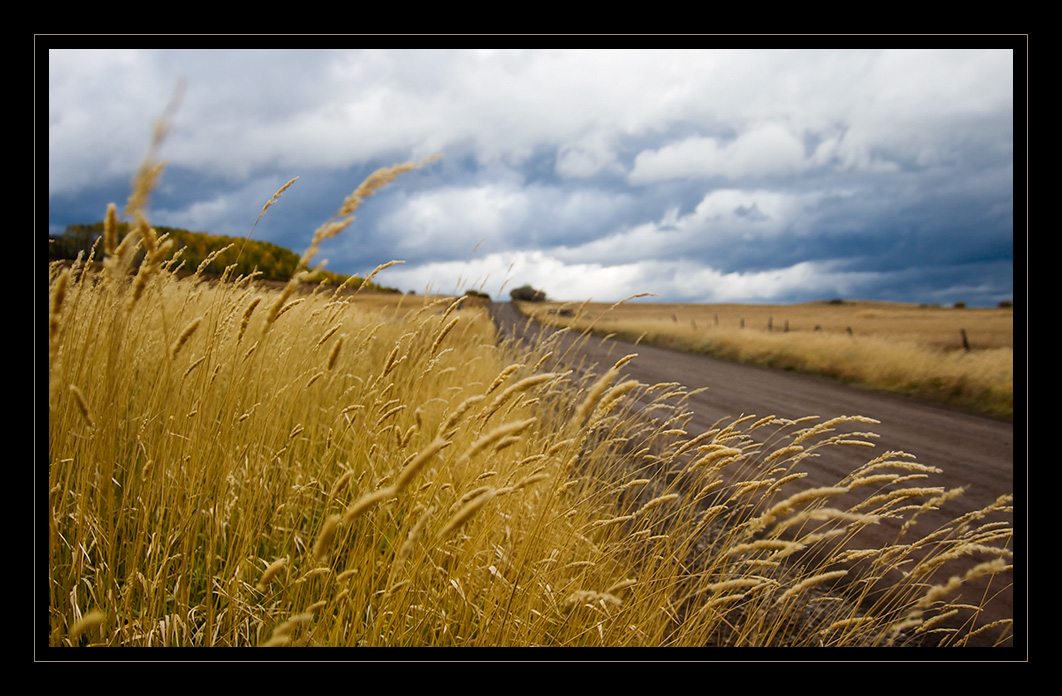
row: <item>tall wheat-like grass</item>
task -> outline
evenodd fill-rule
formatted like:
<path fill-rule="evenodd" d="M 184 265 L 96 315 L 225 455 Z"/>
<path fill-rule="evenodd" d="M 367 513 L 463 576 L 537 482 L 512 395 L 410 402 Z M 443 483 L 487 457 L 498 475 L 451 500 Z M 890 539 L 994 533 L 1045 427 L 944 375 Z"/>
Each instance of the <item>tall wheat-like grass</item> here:
<path fill-rule="evenodd" d="M 659 345 L 739 361 L 831 377 L 873 388 L 956 405 L 996 415 L 1013 417 L 1013 311 L 1009 309 L 959 310 L 869 303 L 847 303 L 837 306 L 820 303 L 773 307 L 714 305 L 635 305 L 618 303 L 591 319 L 584 303 L 569 320 L 559 316 L 552 305 L 521 303 L 521 308 L 542 321 L 566 326 L 585 333 L 610 333 L 637 343 Z M 972 350 L 961 350 L 967 329 L 974 337 Z M 792 315 L 794 322 L 784 324 L 770 314 Z M 876 309 L 859 309 L 866 304 Z"/>
<path fill-rule="evenodd" d="M 927 479 L 937 472 L 897 452 L 882 455 L 831 488 L 802 488 L 802 469 L 820 448 L 864 446 L 864 435 L 834 432 L 835 425 L 866 425 L 859 417 L 824 422 L 742 418 L 701 433 L 687 433 L 686 390 L 680 384 L 644 385 L 622 377 L 629 355 L 602 373 L 567 366 L 549 341 L 529 348 L 500 339 L 484 309 L 423 297 L 399 310 L 354 293 L 306 291 L 298 275 L 282 292 L 260 289 L 247 277 L 209 285 L 171 273 L 148 226 L 139 225 L 138 240 L 155 248 L 130 280 L 124 240 L 104 236 L 101 274 L 87 260 L 73 268 L 50 268 L 48 478 L 50 515 L 48 641 L 51 646 L 541 646 L 904 645 L 926 640 L 951 645 L 1010 639 L 1009 621 L 978 622 L 979 597 L 964 595 L 965 583 L 994 576 L 1006 584 L 1011 542 L 1009 498 L 916 540 L 905 526 L 892 546 L 867 549 L 845 545 L 869 524 L 916 517 L 947 493 Z M 402 165 L 370 178 L 313 237 L 306 262 L 372 192 L 414 166 Z M 146 167 L 131 200 L 140 212 L 159 169 Z M 830 508 L 841 491 L 867 492 L 862 502 Z M 975 558 L 974 570 L 941 580 L 957 560 Z M 770 430 L 766 446 L 751 434 Z"/>

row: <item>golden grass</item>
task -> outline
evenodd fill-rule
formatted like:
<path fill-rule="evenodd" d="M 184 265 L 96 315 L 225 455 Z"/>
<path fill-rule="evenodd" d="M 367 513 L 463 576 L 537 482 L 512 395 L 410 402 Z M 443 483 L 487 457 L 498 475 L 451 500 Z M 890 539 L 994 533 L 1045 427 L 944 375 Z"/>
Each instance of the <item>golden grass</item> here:
<path fill-rule="evenodd" d="M 791 305 L 690 305 L 629 303 L 607 306 L 599 304 L 518 303 L 523 312 L 545 322 L 651 344 L 739 361 L 834 378 L 862 386 L 953 405 L 1003 417 L 1013 418 L 1013 308 L 990 309 L 925 307 L 885 302 L 846 301 L 840 304 L 820 302 Z"/>
<path fill-rule="evenodd" d="M 828 508 L 834 489 L 802 490 L 800 466 L 822 448 L 864 443 L 834 428 L 861 418 L 826 422 L 740 419 L 692 436 L 686 433 L 682 386 L 637 384 L 612 371 L 579 373 L 552 359 L 549 342 L 529 349 L 500 340 L 485 310 L 444 299 L 339 294 L 304 288 L 262 290 L 246 277 L 208 284 L 195 275 L 181 279 L 156 257 L 141 281 L 113 271 L 122 264 L 105 254 L 102 274 L 88 260 L 50 269 L 48 639 L 49 646 L 887 646 L 927 640 L 962 646 L 972 636 L 998 643 L 1011 638 L 1011 623 L 978 621 L 981 597 L 968 595 L 962 581 L 937 578 L 967 554 L 980 562 L 966 577 L 1006 582 L 1010 550 L 1009 498 L 918 539 L 902 529 L 893 545 L 853 550 L 840 543 L 883 519 L 907 520 L 940 499 L 940 488 L 905 485 L 912 463 L 896 452 L 873 459 L 837 488 L 866 490 L 866 501 L 850 510 Z M 912 566 L 920 571 L 880 588 L 885 575 Z M 635 401 L 650 402 L 657 419 L 648 419 Z M 767 446 L 751 436 L 770 429 Z"/>

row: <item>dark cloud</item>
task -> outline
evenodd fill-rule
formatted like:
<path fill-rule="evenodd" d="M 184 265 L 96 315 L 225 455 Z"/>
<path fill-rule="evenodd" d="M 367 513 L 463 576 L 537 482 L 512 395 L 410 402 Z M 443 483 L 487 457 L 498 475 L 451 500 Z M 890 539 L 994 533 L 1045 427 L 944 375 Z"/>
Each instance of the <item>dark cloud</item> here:
<path fill-rule="evenodd" d="M 170 162 L 152 202 L 153 223 L 235 236 L 246 234 L 273 192 L 292 177 L 300 179 L 256 226 L 254 236 L 301 252 L 346 196 L 374 169 L 443 152 L 446 158 L 397 181 L 363 204 L 352 227 L 321 249 L 331 271 L 360 274 L 394 258 L 407 262 L 387 271 L 397 285 L 444 287 L 475 278 L 547 282 L 556 296 L 616 300 L 644 290 L 681 301 L 794 301 L 832 296 L 992 304 L 1013 294 L 1014 184 L 1014 54 L 1010 51 L 486 51 L 198 50 L 54 52 L 49 59 L 49 228 L 99 220 L 108 202 L 122 202 L 147 142 L 151 118 L 161 113 L 179 79 L 188 87 L 161 156 Z"/>

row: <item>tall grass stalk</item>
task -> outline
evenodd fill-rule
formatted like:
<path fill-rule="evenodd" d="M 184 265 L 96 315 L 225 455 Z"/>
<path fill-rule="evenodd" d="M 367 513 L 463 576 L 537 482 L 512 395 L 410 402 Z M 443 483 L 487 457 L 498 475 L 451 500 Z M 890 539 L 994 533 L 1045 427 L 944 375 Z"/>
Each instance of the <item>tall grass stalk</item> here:
<path fill-rule="evenodd" d="M 123 241 L 106 240 L 103 270 L 50 268 L 48 485 L 50 510 L 48 641 L 51 646 L 887 646 L 923 642 L 962 645 L 972 636 L 998 643 L 1010 638 L 1010 622 L 978 622 L 979 597 L 964 594 L 963 578 L 940 577 L 954 558 L 975 557 L 980 563 L 967 577 L 1003 576 L 1010 564 L 1011 527 L 978 520 L 1010 511 L 1008 498 L 919 540 L 903 534 L 883 549 L 847 547 L 861 529 L 887 518 L 901 522 L 940 500 L 941 488 L 906 481 L 912 462 L 900 456 L 879 458 L 835 488 L 805 489 L 800 470 L 819 448 L 863 445 L 859 436 L 833 434 L 832 423 L 743 418 L 702 433 L 685 433 L 682 386 L 636 384 L 610 369 L 579 371 L 555 362 L 550 343 L 528 349 L 500 339 L 484 309 L 421 298 L 397 311 L 361 295 L 318 293 L 293 282 L 282 291 L 262 289 L 245 279 L 205 285 L 194 275 L 182 280 L 151 254 L 145 276 L 117 273 Z M 395 171 L 389 169 L 344 202 L 340 223 Z M 838 491 L 866 491 L 863 503 L 840 509 L 829 506 Z M 311 252 L 335 230 L 330 225 L 313 237 Z M 750 436 L 760 428 L 772 431 L 765 447 Z M 636 403 L 650 403 L 653 419 Z"/>
<path fill-rule="evenodd" d="M 771 307 L 716 305 L 694 305 L 681 309 L 674 305 L 624 305 L 603 310 L 614 314 L 585 317 L 586 309 L 571 310 L 571 318 L 564 318 L 553 304 L 520 303 L 521 309 L 540 320 L 587 333 L 610 334 L 635 343 L 663 346 L 725 359 L 829 377 L 859 385 L 958 406 L 998 416 L 1013 417 L 1013 310 L 1005 309 L 958 310 L 868 303 L 873 309 L 862 309 L 859 302 L 838 307 L 819 303 Z M 977 337 L 972 350 L 962 350 L 962 337 L 967 329 Z M 773 318 L 770 313 L 793 317 L 792 326 Z"/>

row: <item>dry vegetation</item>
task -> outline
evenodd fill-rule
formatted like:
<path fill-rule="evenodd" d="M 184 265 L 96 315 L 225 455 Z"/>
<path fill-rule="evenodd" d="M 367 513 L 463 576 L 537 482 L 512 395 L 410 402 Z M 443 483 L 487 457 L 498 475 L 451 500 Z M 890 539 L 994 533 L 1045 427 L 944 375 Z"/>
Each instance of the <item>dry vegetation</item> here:
<path fill-rule="evenodd" d="M 648 343 L 740 361 L 824 376 L 863 386 L 954 405 L 1006 418 L 1013 418 L 1013 308 L 948 308 L 865 301 L 837 301 L 787 305 L 674 305 L 630 302 L 617 306 L 598 304 L 519 303 L 522 310 L 544 321 Z"/>
<path fill-rule="evenodd" d="M 142 211 L 158 168 L 149 160 L 128 210 L 147 255 L 138 269 L 125 268 L 131 250 L 103 244 L 104 269 L 96 273 L 88 261 L 50 268 L 48 423 L 48 641 L 49 646 L 874 646 L 1009 640 L 1010 620 L 986 624 L 977 614 L 986 597 L 963 594 L 963 579 L 992 577 L 1010 568 L 1011 528 L 987 516 L 1010 512 L 1009 498 L 916 539 L 906 523 L 955 494 L 932 484 L 935 471 L 898 452 L 881 453 L 831 488 L 800 489 L 801 469 L 822 447 L 862 447 L 866 438 L 835 432 L 840 422 L 743 420 L 688 434 L 682 387 L 631 383 L 616 367 L 581 376 L 551 362 L 549 343 L 529 350 L 499 341 L 485 311 L 445 299 L 417 298 L 398 308 L 315 288 L 300 294 L 298 278 L 280 292 L 256 289 L 246 277 L 219 283 L 176 277 Z M 843 541 L 884 519 L 899 522 L 895 543 L 879 549 L 845 550 Z M 862 503 L 838 509 L 830 501 L 848 490 L 866 492 Z M 639 416 L 633 397 L 653 402 L 656 421 Z M 960 578 L 947 572 L 954 558 L 974 558 Z M 336 227 L 328 224 L 315 235 L 305 262 Z M 774 433 L 763 445 L 749 434 L 765 428 Z"/>

